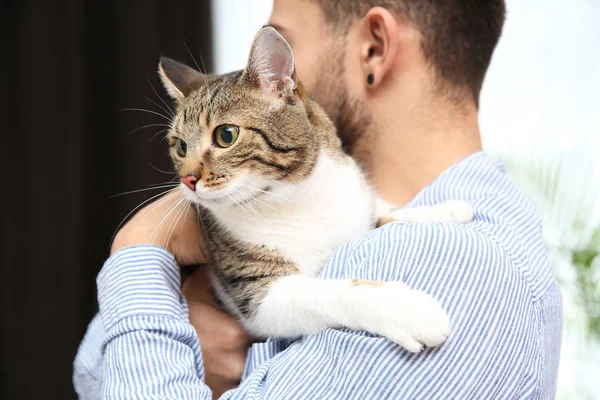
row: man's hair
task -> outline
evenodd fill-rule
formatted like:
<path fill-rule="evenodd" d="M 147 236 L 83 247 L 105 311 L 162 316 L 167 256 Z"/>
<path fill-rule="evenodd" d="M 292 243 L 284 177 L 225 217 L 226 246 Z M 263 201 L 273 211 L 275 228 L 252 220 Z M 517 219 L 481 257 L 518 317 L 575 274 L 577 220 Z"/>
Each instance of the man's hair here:
<path fill-rule="evenodd" d="M 434 68 L 437 78 L 441 80 L 442 86 L 454 89 L 468 89 L 472 94 L 476 103 L 478 103 L 481 88 L 495 48 L 500 38 L 505 17 L 505 0 L 500 0 L 317 0 L 320 4 L 327 22 L 338 28 L 347 30 L 353 18 L 364 16 L 370 8 L 377 6 L 383 7 L 414 24 L 422 38 L 422 47 L 425 58 Z"/>

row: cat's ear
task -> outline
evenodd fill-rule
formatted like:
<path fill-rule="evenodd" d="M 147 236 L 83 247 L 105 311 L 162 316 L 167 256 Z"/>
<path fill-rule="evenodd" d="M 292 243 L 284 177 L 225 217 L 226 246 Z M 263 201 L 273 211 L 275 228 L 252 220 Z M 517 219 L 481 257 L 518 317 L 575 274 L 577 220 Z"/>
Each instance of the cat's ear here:
<path fill-rule="evenodd" d="M 273 93 L 283 97 L 290 95 L 296 88 L 297 84 L 297 80 L 294 68 L 294 58 L 292 50 L 289 44 L 277 30 L 271 27 L 263 27 L 256 35 L 252 44 L 247 67 L 246 72 L 250 80 L 264 91 L 269 93 Z"/>
<path fill-rule="evenodd" d="M 199 89 L 206 81 L 206 77 L 200 72 L 174 60 L 161 56 L 159 64 L 159 74 L 165 88 L 169 95 L 176 101 L 181 101 L 193 91 Z"/>

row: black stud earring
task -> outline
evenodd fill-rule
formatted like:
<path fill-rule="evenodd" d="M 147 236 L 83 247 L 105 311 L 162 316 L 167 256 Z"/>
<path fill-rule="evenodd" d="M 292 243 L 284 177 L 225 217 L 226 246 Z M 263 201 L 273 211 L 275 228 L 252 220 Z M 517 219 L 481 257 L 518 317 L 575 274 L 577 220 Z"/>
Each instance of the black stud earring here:
<path fill-rule="evenodd" d="M 372 85 L 374 81 L 374 76 L 373 74 L 369 74 L 367 78 L 367 83 L 370 85 Z"/>

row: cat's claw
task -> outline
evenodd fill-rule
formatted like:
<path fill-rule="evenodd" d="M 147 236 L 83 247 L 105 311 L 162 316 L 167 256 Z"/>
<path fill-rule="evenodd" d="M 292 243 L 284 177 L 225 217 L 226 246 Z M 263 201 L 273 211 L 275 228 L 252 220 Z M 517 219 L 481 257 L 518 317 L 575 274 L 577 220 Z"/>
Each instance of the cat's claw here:
<path fill-rule="evenodd" d="M 399 345 L 408 351 L 414 353 L 418 353 L 424 350 L 425 346 L 419 341 L 410 336 L 411 335 L 404 331 L 397 331 L 399 332 L 391 333 L 386 336 L 389 340 Z"/>

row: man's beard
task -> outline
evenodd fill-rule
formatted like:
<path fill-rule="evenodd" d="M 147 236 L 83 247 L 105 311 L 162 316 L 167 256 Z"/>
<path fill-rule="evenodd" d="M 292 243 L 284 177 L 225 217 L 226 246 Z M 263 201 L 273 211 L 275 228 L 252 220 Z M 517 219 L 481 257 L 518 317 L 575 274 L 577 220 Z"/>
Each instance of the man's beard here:
<path fill-rule="evenodd" d="M 317 80 L 313 91 L 311 95 L 325 110 L 334 123 L 337 129 L 337 133 L 341 140 L 344 151 L 353 157 L 364 169 L 368 169 L 368 163 L 370 156 L 370 145 L 373 126 L 370 114 L 359 99 L 351 97 L 345 84 L 344 54 L 335 50 L 327 61 L 321 61 Z"/>

